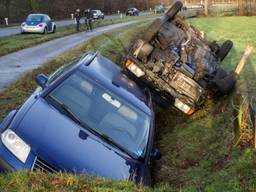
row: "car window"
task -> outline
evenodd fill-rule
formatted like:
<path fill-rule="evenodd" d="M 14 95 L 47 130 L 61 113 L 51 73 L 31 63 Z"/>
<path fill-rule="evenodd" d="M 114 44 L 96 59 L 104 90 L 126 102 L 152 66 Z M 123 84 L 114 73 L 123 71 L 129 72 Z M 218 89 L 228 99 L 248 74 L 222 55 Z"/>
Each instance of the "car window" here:
<path fill-rule="evenodd" d="M 89 127 L 94 129 L 110 138 L 116 144 L 126 151 L 127 153 L 136 158 L 144 158 L 146 152 L 146 148 L 148 140 L 150 121 L 150 117 L 139 109 L 131 105 L 122 99 L 105 89 L 99 85 L 88 80 L 82 72 L 78 71 L 68 78 L 49 94 L 50 96 L 55 98 L 69 108 L 82 122 L 86 123 Z"/>
<path fill-rule="evenodd" d="M 48 22 L 48 20 L 46 16 L 44 16 L 42 21 L 44 22 Z"/>
<path fill-rule="evenodd" d="M 65 72 L 67 71 L 73 66 L 81 59 L 79 58 L 74 59 L 71 63 L 70 63 L 62 66 L 50 75 L 49 76 L 47 83 L 47 85 L 51 84 L 53 82 Z"/>
<path fill-rule="evenodd" d="M 29 21 L 38 22 L 42 22 L 44 17 L 41 15 L 29 15 L 26 20 Z"/>

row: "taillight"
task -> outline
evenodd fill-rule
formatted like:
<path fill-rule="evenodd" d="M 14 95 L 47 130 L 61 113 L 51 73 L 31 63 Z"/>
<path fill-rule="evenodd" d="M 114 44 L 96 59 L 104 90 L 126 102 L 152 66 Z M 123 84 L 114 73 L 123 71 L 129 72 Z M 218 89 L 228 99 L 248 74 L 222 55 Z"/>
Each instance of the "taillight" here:
<path fill-rule="evenodd" d="M 37 26 L 42 27 L 43 27 L 43 24 L 41 23 Z"/>

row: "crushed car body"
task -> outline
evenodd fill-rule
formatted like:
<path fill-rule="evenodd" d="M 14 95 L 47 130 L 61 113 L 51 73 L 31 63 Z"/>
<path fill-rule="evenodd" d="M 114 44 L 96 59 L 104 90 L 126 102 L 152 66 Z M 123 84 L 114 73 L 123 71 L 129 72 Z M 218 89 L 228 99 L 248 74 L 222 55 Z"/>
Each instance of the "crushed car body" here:
<path fill-rule="evenodd" d="M 235 72 L 227 73 L 220 64 L 230 51 L 233 45 L 232 41 L 228 40 L 221 45 L 215 42 L 207 42 L 203 37 L 203 33 L 199 31 L 185 21 L 177 13 L 182 9 L 183 5 L 180 1 L 176 1 L 172 7 L 168 10 L 162 18 L 158 18 L 152 23 L 141 37 L 133 43 L 125 60 L 124 65 L 125 70 L 130 77 L 143 86 L 149 87 L 157 99 L 157 101 L 170 103 L 183 112 L 188 115 L 192 114 L 204 104 L 207 97 L 214 97 L 226 94 L 230 92 L 234 86 L 238 76 Z"/>

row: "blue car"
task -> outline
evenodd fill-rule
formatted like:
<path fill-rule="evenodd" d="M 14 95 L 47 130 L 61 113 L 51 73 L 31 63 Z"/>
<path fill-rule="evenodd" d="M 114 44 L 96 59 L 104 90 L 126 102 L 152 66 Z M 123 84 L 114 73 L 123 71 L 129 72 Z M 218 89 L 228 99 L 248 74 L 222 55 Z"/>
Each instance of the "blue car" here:
<path fill-rule="evenodd" d="M 4 172 L 18 170 L 40 170 L 46 172 L 67 172 L 79 174 L 89 174 L 117 180 L 129 180 L 137 183 L 150 184 L 150 165 L 152 161 L 161 158 L 158 150 L 153 148 L 154 128 L 154 112 L 153 112 L 150 92 L 140 88 L 122 72 L 120 68 L 104 57 L 97 53 L 87 53 L 86 55 L 68 65 L 62 67 L 48 77 L 42 74 L 36 77 L 36 81 L 40 86 L 19 109 L 10 112 L 0 125 L 1 140 L 0 145 L 0 170 Z"/>
<path fill-rule="evenodd" d="M 26 19 L 21 25 L 21 33 L 42 33 L 40 34 L 55 33 L 56 31 L 56 25 L 53 21 L 48 15 L 44 14 L 30 14 Z"/>

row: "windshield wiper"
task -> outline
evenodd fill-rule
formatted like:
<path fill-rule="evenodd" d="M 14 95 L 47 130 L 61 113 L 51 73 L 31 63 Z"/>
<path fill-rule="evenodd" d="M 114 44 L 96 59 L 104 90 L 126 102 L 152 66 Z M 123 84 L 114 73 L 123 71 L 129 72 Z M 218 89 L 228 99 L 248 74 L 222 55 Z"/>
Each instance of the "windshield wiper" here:
<path fill-rule="evenodd" d="M 128 155 L 132 158 L 137 159 L 138 157 L 133 154 L 125 149 L 120 145 L 113 140 L 112 138 L 105 134 L 101 132 L 96 129 L 91 127 L 85 123 L 81 121 L 80 124 L 83 127 L 90 131 L 99 136 L 106 141 L 108 141 L 106 142 L 117 148 Z"/>
<path fill-rule="evenodd" d="M 73 110 L 69 110 L 71 109 L 63 103 L 58 100 L 58 99 L 51 95 L 48 95 L 48 97 L 49 97 L 55 101 L 61 108 L 62 109 L 63 109 L 68 116 L 69 117 L 74 121 L 79 124 L 81 124 L 81 120 L 71 111 Z"/>
<path fill-rule="evenodd" d="M 101 132 L 94 128 L 93 128 L 86 123 L 82 121 L 70 110 L 68 106 L 67 106 L 63 103 L 58 100 L 58 99 L 51 95 L 48 95 L 48 97 L 49 97 L 55 101 L 66 113 L 72 120 L 76 122 L 81 126 L 85 128 L 90 131 L 99 136 L 110 144 L 113 145 L 120 150 L 125 153 L 129 155 L 131 158 L 138 159 L 138 157 L 133 154 L 125 149 L 120 145 L 113 140 L 112 138 L 105 134 Z"/>

